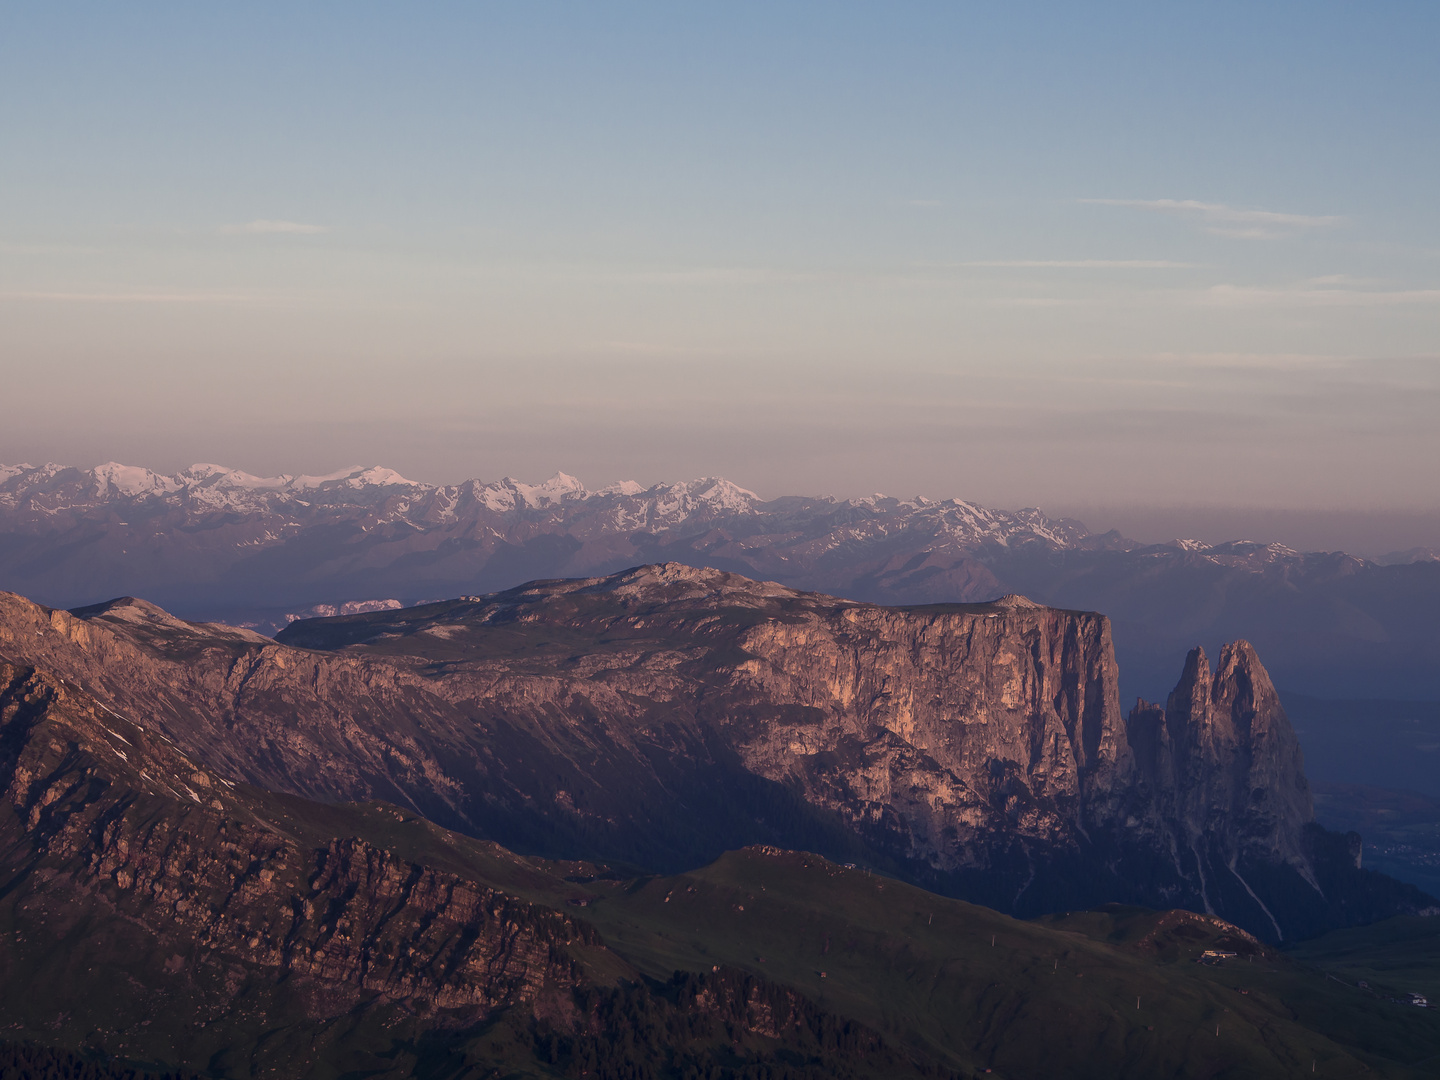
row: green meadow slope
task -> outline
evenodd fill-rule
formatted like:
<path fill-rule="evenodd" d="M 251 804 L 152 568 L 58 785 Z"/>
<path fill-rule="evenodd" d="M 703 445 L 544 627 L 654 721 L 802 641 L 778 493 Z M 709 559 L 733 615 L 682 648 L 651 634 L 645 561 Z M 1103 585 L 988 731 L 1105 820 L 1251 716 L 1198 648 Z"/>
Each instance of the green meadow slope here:
<path fill-rule="evenodd" d="M 806 854 L 752 847 L 690 874 L 627 883 L 593 882 L 596 899 L 586 910 L 611 949 L 650 975 L 714 965 L 737 967 L 797 988 L 823 1007 L 855 1018 L 956 1068 L 1016 1077 L 1215 1077 L 1313 1075 L 1340 1077 L 1429 1075 L 1440 1046 L 1440 1012 L 1404 1007 L 1328 977 L 1309 963 L 1329 963 L 1328 945 L 1313 946 L 1301 963 L 1208 916 L 1120 907 L 1024 922 Z M 1194 962 L 1208 948 L 1239 954 L 1215 967 Z M 1440 920 L 1413 920 L 1434 948 Z M 1357 943 L 1367 930 L 1350 930 Z"/>

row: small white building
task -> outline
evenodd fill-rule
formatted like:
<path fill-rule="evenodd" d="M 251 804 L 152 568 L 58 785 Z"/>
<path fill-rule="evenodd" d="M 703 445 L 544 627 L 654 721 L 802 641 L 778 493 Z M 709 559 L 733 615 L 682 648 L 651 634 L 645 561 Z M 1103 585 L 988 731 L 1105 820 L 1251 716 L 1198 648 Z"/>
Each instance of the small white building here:
<path fill-rule="evenodd" d="M 1217 965 L 1228 959 L 1233 958 L 1238 954 L 1234 952 L 1221 950 L 1207 949 L 1196 960 L 1202 964 Z"/>

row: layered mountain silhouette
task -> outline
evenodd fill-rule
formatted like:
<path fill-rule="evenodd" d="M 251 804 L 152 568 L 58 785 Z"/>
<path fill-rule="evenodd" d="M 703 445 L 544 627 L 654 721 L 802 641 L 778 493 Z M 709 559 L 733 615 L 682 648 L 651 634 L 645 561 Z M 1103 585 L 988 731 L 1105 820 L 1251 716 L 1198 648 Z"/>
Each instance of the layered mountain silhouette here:
<path fill-rule="evenodd" d="M 1340 553 L 1303 553 L 1260 542 L 1143 544 L 1032 510 L 1007 513 L 956 500 L 783 498 L 768 500 L 716 478 L 650 487 L 622 483 L 592 492 L 564 473 L 535 486 L 512 480 L 442 486 L 414 483 L 384 468 L 352 469 L 324 477 L 257 477 L 215 465 L 198 465 L 172 477 L 114 463 L 87 470 L 55 466 L 0 466 L 0 586 L 66 608 L 124 594 L 143 596 L 190 618 L 221 619 L 273 634 L 293 616 L 502 590 L 532 578 L 601 575 L 643 562 L 680 561 L 877 604 L 972 602 L 1014 592 L 1057 607 L 1104 611 L 1109 615 L 1129 690 L 1161 696 L 1174 679 L 1174 658 L 1197 642 L 1252 641 L 1283 687 L 1314 695 L 1440 699 L 1440 630 L 1429 614 L 1440 601 L 1440 564 L 1419 551 L 1390 566 Z"/>
<path fill-rule="evenodd" d="M 1024 916 L 1117 901 L 1214 913 L 1270 941 L 1309 936 L 1328 928 L 1431 907 L 1423 893 L 1362 869 L 1358 841 L 1316 827 L 1297 742 L 1263 667 L 1248 643 L 1226 647 L 1216 673 L 1197 649 L 1164 710 L 1144 703 L 1124 717 L 1108 620 L 1093 613 L 1059 611 L 1012 595 L 988 604 L 885 608 L 671 563 L 596 578 L 538 582 L 495 595 L 293 623 L 275 643 L 245 630 L 183 622 L 140 600 L 121 600 L 65 614 L 10 596 L 0 606 L 0 654 L 73 683 L 119 714 L 140 719 L 231 781 L 327 802 L 387 799 L 443 826 L 545 857 L 614 860 L 674 873 L 751 843 L 803 849 L 869 865 L 928 888 Z"/>

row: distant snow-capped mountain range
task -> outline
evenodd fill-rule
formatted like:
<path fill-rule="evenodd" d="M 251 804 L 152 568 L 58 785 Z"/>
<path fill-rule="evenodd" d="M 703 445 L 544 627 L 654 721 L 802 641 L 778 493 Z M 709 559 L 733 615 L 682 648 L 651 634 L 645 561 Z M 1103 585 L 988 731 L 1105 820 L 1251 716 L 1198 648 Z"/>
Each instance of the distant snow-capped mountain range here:
<path fill-rule="evenodd" d="M 577 478 L 561 472 L 543 483 L 529 484 L 510 478 L 489 482 L 474 480 L 455 485 L 433 485 L 412 481 L 385 467 L 353 467 L 325 475 L 259 477 L 220 465 L 198 464 L 171 476 L 112 462 L 88 470 L 51 464 L 0 466 L 0 512 L 11 518 L 87 514 L 104 507 L 166 508 L 190 516 L 224 513 L 263 514 L 286 510 L 325 511 L 334 516 L 368 512 L 367 526 L 403 521 L 420 527 L 447 526 L 497 515 L 599 516 L 614 530 L 674 528 L 698 517 L 763 516 L 795 503 L 832 508 L 852 508 L 867 520 L 886 522 L 878 531 L 890 533 L 895 522 L 929 521 L 947 537 L 966 544 L 1039 541 L 1064 548 L 1089 535 L 1079 522 L 1050 519 L 1038 510 L 998 512 L 955 499 L 938 502 L 926 499 L 898 500 L 879 495 L 860 500 L 784 499 L 769 501 L 722 478 L 710 477 L 646 488 L 630 480 L 590 491 Z M 874 534 L 874 528 L 846 531 L 846 540 Z"/>
<path fill-rule="evenodd" d="M 998 511 L 960 500 L 786 496 L 768 500 L 719 477 L 645 487 L 629 481 L 591 490 L 564 472 L 536 485 L 510 479 L 437 485 L 414 482 L 385 467 L 356 467 L 321 476 L 260 477 L 218 465 L 200 463 L 171 476 L 113 462 L 87 469 L 52 464 L 0 466 L 0 586 L 54 606 L 76 606 L 127 594 L 147 598 L 183 615 L 227 620 L 270 631 L 293 612 L 326 613 L 503 589 L 532 578 L 594 576 L 641 563 L 670 561 L 720 568 L 802 589 L 891 604 L 977 601 L 1014 591 L 1056 606 L 1109 613 L 1124 671 L 1143 673 L 1151 659 L 1166 679 L 1175 649 L 1246 636 L 1260 648 L 1283 686 L 1440 698 L 1440 629 L 1417 613 L 1440 606 L 1440 563 L 1423 550 L 1379 564 L 1342 553 L 1302 553 L 1279 544 L 1249 541 L 1146 544 L 1033 509 Z"/>
<path fill-rule="evenodd" d="M 103 507 L 163 507 L 195 516 L 217 513 L 274 513 L 284 508 L 377 511 L 373 525 L 404 521 L 420 526 L 445 525 L 490 514 L 517 515 L 562 509 L 576 515 L 605 514 L 614 529 L 675 528 L 694 518 L 727 515 L 771 516 L 803 508 L 856 511 L 850 529 L 838 523 L 832 542 L 868 540 L 923 523 L 935 529 L 935 538 L 967 546 L 1037 542 L 1063 549 L 1094 542 L 1095 535 L 1074 519 L 1052 519 L 1039 510 L 997 511 L 961 500 L 895 499 L 879 494 L 861 499 L 789 497 L 769 501 L 722 478 L 710 477 L 646 488 L 630 480 L 592 490 L 564 471 L 541 483 L 529 484 L 510 478 L 490 482 L 471 480 L 455 485 L 433 485 L 409 480 L 390 468 L 355 466 L 324 475 L 257 476 L 216 464 L 198 463 L 172 476 L 111 461 L 88 470 L 58 465 L 0 465 L 0 512 L 11 518 L 87 513 Z M 1284 545 L 1237 541 L 1215 546 L 1190 539 L 1159 546 L 1228 560 L 1267 561 L 1299 554 Z M 1133 549 L 1142 545 L 1111 532 L 1103 536 L 1105 546 Z"/>

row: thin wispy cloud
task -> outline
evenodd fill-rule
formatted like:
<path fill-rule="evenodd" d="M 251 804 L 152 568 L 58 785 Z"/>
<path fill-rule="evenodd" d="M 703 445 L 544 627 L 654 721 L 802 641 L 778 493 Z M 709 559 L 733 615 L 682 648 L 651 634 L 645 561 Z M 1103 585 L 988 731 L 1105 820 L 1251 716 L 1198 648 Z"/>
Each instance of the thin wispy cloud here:
<path fill-rule="evenodd" d="M 733 347 L 679 342 L 637 341 L 620 341 L 610 340 L 597 342 L 582 350 L 599 355 L 648 358 L 670 358 L 684 356 L 691 356 L 708 358 L 729 357 L 736 355 L 736 351 Z"/>
<path fill-rule="evenodd" d="M 1002 308 L 1073 308 L 1090 305 L 1090 301 L 1078 298 L 1056 297 L 997 297 L 981 300 L 982 306 Z"/>
<path fill-rule="evenodd" d="M 227 234 L 298 234 L 309 235 L 327 232 L 326 227 L 317 225 L 282 220 L 264 219 L 257 219 L 244 224 L 223 226 L 220 231 Z"/>
<path fill-rule="evenodd" d="M 844 276 L 833 272 L 817 271 L 801 271 L 762 267 L 728 266 L 697 266 L 647 269 L 618 268 L 587 272 L 612 280 L 661 284 L 796 284 L 827 280 L 837 280 Z"/>
<path fill-rule="evenodd" d="M 30 255 L 92 255 L 101 253 L 104 249 L 99 247 L 64 244 L 33 244 L 6 242 L 0 241 L 0 253 L 7 254 Z"/>
<path fill-rule="evenodd" d="M 293 309 L 317 309 L 356 301 L 355 297 L 333 290 L 286 288 L 166 288 L 162 286 L 129 288 L 102 286 L 88 289 L 30 288 L 0 289 L 0 301 L 65 304 L 128 305 L 189 305 L 244 306 Z M 372 308 L 374 301 L 367 300 Z"/>
<path fill-rule="evenodd" d="M 98 292 L 16 290 L 0 292 L 0 300 L 25 300 L 29 301 L 120 304 L 229 304 L 253 302 L 256 298 L 248 294 L 209 292 Z"/>
<path fill-rule="evenodd" d="M 1250 307 L 1340 307 L 1359 308 L 1423 305 L 1440 305 L 1440 289 L 1375 290 L 1314 287 L 1307 283 L 1299 287 L 1266 288 L 1220 284 L 1211 287 L 1200 294 L 1200 301 L 1206 305 L 1237 308 Z"/>
<path fill-rule="evenodd" d="M 1312 287 L 1325 286 L 1377 287 L 1385 283 L 1384 279 L 1369 277 L 1362 277 L 1345 274 L 1334 274 L 1321 276 L 1308 279 L 1303 283 Z"/>
<path fill-rule="evenodd" d="M 1198 221 L 1212 234 L 1245 239 L 1274 239 L 1338 225 L 1345 219 L 1332 215 L 1305 215 L 1258 209 L 1250 209 L 1193 200 L 1157 199 L 1153 200 L 1088 198 L 1077 201 L 1087 204 L 1126 207 L 1181 216 Z"/>
<path fill-rule="evenodd" d="M 1042 269 L 1194 269 L 1203 264 L 1165 260 L 1121 260 L 1085 259 L 1081 260 L 994 260 L 972 261 L 949 264 L 958 267 Z"/>
<path fill-rule="evenodd" d="M 1212 352 L 1208 353 L 1158 353 L 1153 359 L 1166 364 L 1188 367 L 1263 371 L 1295 371 L 1329 369 L 1340 369 L 1354 364 L 1360 357 L 1328 354 L 1298 353 L 1269 353 Z"/>

